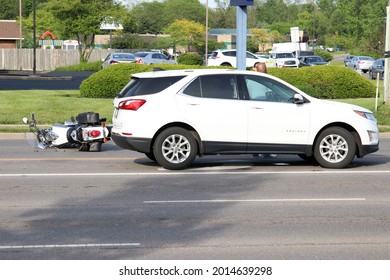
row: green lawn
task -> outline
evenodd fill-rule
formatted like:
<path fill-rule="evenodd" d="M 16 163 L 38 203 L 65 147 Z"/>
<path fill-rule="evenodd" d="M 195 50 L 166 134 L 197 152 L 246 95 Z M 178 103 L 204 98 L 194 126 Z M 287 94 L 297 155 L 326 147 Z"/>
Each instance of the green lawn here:
<path fill-rule="evenodd" d="M 70 119 L 71 116 L 75 116 L 79 113 L 89 111 L 98 112 L 101 118 L 103 117 L 107 118 L 107 123 L 111 123 L 113 111 L 112 99 L 102 99 L 80 98 L 78 90 L 59 90 L 55 91 L 41 90 L 0 91 L 0 102 L 1 106 L 0 125 L 0 132 L 24 132 L 28 130 L 28 127 L 23 125 L 22 118 L 25 116 L 30 117 L 30 113 L 34 112 L 38 125 L 49 125 L 56 122 L 61 123 Z M 390 105 L 384 105 L 382 101 L 378 102 L 378 111 L 374 111 L 375 107 L 375 98 L 366 98 L 362 99 L 356 99 L 336 100 L 353 104 L 368 108 L 373 111 L 378 121 L 381 131 L 390 131 Z"/>
<path fill-rule="evenodd" d="M 78 113 L 90 111 L 98 112 L 101 118 L 105 117 L 110 124 L 113 112 L 112 98 L 108 99 L 101 99 L 81 98 L 78 90 L 58 90 L 54 91 L 44 90 L 13 90 L 8 91 L 0 90 L 0 102 L 1 106 L 0 125 L 0 132 L 19 132 L 29 130 L 26 126 L 19 127 L 16 125 L 23 125 L 22 118 L 25 116 L 30 118 L 30 113 L 34 112 L 38 125 L 51 124 L 56 122 L 61 123 L 65 121 L 70 120 L 71 116 L 76 117 Z"/>

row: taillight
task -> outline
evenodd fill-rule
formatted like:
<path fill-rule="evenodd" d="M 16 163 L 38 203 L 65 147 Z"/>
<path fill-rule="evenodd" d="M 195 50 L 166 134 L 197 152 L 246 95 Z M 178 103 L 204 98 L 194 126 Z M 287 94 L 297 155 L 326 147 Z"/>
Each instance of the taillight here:
<path fill-rule="evenodd" d="M 137 111 L 142 105 L 146 103 L 146 100 L 138 99 L 129 99 L 131 100 L 126 100 L 119 103 L 118 108 L 121 109 L 126 110 L 130 110 Z"/>
<path fill-rule="evenodd" d="M 139 64 L 143 64 L 143 60 L 142 59 L 138 59 L 136 63 Z"/>
<path fill-rule="evenodd" d="M 101 132 L 98 130 L 91 130 L 93 131 L 89 131 L 89 133 L 88 133 L 90 137 L 97 137 L 101 135 Z"/>
<path fill-rule="evenodd" d="M 110 64 L 116 64 L 120 62 L 113 60 L 112 60 L 111 59 Z"/>

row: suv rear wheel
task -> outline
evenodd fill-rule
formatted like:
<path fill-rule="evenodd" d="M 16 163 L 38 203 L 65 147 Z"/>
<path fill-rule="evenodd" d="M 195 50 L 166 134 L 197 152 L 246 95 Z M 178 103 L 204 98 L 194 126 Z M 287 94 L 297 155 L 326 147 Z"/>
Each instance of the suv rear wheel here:
<path fill-rule="evenodd" d="M 157 137 L 153 149 L 156 160 L 161 166 L 167 169 L 174 170 L 178 170 L 187 168 L 192 163 L 195 158 L 197 154 L 197 145 L 196 141 L 192 135 L 188 130 L 178 127 L 172 127 L 162 131 Z"/>
<path fill-rule="evenodd" d="M 220 65 L 226 67 L 230 67 L 233 66 L 229 63 L 225 62 Z"/>
<path fill-rule="evenodd" d="M 347 166 L 351 163 L 355 156 L 356 152 L 356 143 L 354 138 L 350 132 L 343 128 L 339 127 L 331 127 L 324 130 L 319 136 L 317 140 L 315 145 L 314 156 L 317 161 L 322 167 L 329 168 L 343 168 Z"/>

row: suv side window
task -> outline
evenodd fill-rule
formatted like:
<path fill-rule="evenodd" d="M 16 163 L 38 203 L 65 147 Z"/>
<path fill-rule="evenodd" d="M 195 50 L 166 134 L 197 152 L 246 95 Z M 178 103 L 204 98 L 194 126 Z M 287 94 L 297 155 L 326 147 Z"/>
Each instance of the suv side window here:
<path fill-rule="evenodd" d="M 237 80 L 235 75 L 208 75 L 206 76 L 201 76 L 197 78 L 193 81 L 184 89 L 183 93 L 189 95 L 197 97 L 209 98 L 228 99 L 238 99 Z"/>
<path fill-rule="evenodd" d="M 296 92 L 280 83 L 276 81 L 263 77 L 252 75 L 246 75 L 245 78 L 246 85 L 249 97 L 249 100 L 257 101 L 278 102 L 290 103 L 294 103 L 294 96 Z"/>
<path fill-rule="evenodd" d="M 152 94 L 157 93 L 165 89 L 185 77 L 186 76 L 173 76 L 171 77 L 149 78 L 133 78 L 126 86 L 117 96 L 119 98 L 132 96 L 136 96 Z"/>
<path fill-rule="evenodd" d="M 257 59 L 258 59 L 258 58 L 248 52 L 246 52 L 246 58 Z"/>
<path fill-rule="evenodd" d="M 223 52 L 223 55 L 231 57 L 236 57 L 236 51 L 225 51 L 227 52 Z"/>

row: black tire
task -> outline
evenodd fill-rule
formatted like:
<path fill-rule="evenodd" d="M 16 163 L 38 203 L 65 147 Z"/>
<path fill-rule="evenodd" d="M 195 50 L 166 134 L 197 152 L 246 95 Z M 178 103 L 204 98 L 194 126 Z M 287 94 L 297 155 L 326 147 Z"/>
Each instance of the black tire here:
<path fill-rule="evenodd" d="M 221 66 L 227 67 L 231 67 L 232 65 L 230 63 L 224 62 L 226 63 L 222 63 Z"/>
<path fill-rule="evenodd" d="M 374 80 L 374 77 L 372 71 L 369 71 L 369 78 L 372 80 Z"/>
<path fill-rule="evenodd" d="M 80 151 L 85 152 L 89 151 L 90 145 L 88 143 L 84 143 L 80 145 L 79 150 Z"/>
<path fill-rule="evenodd" d="M 179 170 L 184 169 L 191 165 L 195 158 L 197 154 L 197 145 L 196 141 L 193 136 L 188 130 L 178 127 L 172 127 L 163 131 L 158 135 L 154 144 L 153 151 L 157 162 L 163 167 L 170 170 Z"/>
<path fill-rule="evenodd" d="M 103 142 L 92 142 L 89 147 L 89 152 L 99 152 L 101 151 L 102 143 Z"/>
<path fill-rule="evenodd" d="M 145 153 L 145 156 L 149 159 L 155 162 L 156 162 L 156 159 L 153 153 Z"/>
<path fill-rule="evenodd" d="M 303 154 L 298 154 L 299 157 L 303 160 L 304 160 L 309 163 L 316 163 L 316 159 L 315 159 L 314 155 L 310 156 L 307 156 Z"/>
<path fill-rule="evenodd" d="M 314 156 L 316 160 L 322 167 L 327 168 L 332 168 L 337 169 L 344 168 L 350 164 L 354 158 L 356 153 L 356 144 L 355 140 L 353 136 L 350 132 L 343 128 L 339 127 L 331 127 L 324 130 L 319 136 L 315 144 L 314 152 Z"/>

